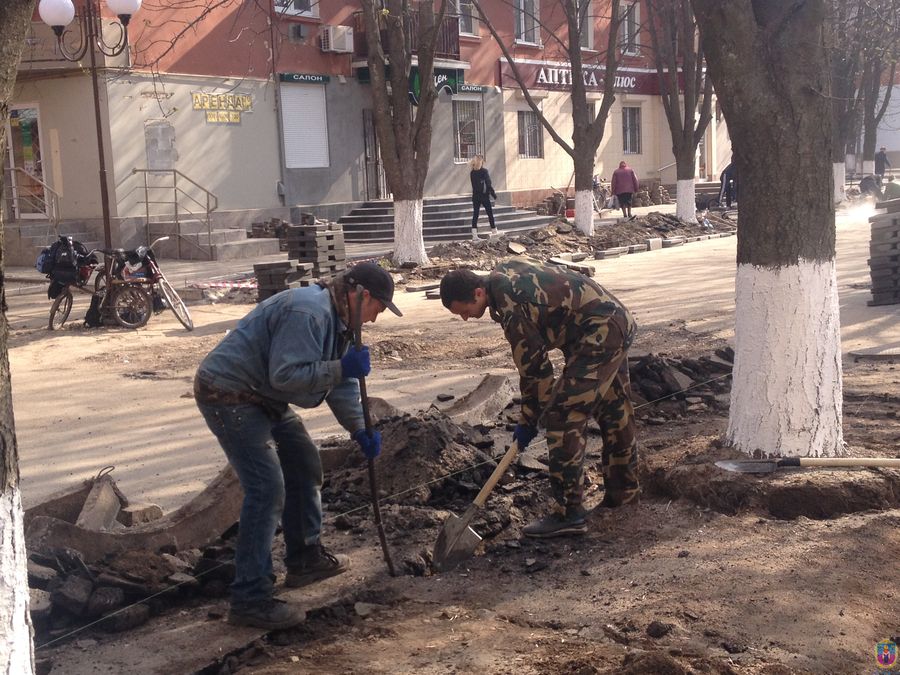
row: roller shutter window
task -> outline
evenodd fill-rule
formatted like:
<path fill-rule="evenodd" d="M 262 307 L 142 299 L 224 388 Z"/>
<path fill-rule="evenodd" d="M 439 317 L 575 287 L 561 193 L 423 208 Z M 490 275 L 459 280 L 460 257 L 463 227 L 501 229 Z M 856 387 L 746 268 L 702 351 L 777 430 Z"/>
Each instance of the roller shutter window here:
<path fill-rule="evenodd" d="M 281 87 L 281 99 L 285 162 L 286 168 L 326 168 L 330 166 L 325 91 L 325 85 L 285 83 Z"/>

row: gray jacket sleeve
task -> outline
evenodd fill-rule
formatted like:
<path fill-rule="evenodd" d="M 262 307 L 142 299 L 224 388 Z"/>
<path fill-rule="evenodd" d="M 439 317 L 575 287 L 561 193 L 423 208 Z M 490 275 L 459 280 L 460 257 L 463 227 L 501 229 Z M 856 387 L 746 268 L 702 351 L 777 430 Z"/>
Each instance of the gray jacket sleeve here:
<path fill-rule="evenodd" d="M 351 435 L 357 431 L 366 428 L 361 404 L 359 382 L 354 378 L 346 378 L 326 396 L 326 401 L 337 420 Z"/>

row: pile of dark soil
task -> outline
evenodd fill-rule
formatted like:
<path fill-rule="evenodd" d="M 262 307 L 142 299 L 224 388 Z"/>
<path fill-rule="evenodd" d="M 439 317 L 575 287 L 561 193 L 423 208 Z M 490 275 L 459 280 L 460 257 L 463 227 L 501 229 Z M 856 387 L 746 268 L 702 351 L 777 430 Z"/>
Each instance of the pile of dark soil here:
<path fill-rule="evenodd" d="M 510 244 L 524 245 L 524 255 L 539 259 L 547 259 L 561 253 L 582 252 L 592 256 L 594 251 L 634 244 L 643 244 L 650 238 L 690 237 L 722 232 L 734 232 L 736 223 L 708 214 L 704 223 L 689 223 L 669 214 L 654 212 L 631 221 L 603 224 L 595 228 L 596 234 L 587 236 L 579 232 L 568 221 L 561 219 L 544 227 L 525 233 L 502 235 L 488 240 L 448 242 L 434 246 L 428 254 L 432 264 L 417 269 L 401 271 L 407 280 L 440 278 L 448 269 L 464 266 L 468 268 L 487 269 L 516 254 Z"/>

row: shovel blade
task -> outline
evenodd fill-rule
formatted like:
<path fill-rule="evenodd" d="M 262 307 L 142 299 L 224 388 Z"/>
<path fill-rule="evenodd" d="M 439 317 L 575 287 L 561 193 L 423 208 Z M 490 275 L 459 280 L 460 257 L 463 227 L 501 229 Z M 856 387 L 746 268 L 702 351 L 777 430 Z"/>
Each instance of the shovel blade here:
<path fill-rule="evenodd" d="M 460 518 L 455 515 L 451 514 L 446 520 L 440 532 L 434 548 L 432 559 L 433 567 L 440 572 L 449 571 L 455 568 L 458 564 L 472 555 L 482 539 L 468 524 L 472 518 Z"/>
<path fill-rule="evenodd" d="M 716 466 L 726 470 L 735 472 L 761 474 L 772 473 L 776 471 L 778 467 L 778 460 L 724 460 L 715 462 Z"/>

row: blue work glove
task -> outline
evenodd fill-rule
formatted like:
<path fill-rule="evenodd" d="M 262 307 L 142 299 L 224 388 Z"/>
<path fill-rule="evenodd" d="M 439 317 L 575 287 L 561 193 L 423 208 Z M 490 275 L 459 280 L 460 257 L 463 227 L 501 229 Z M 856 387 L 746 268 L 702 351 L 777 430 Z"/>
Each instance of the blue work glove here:
<path fill-rule="evenodd" d="M 363 345 L 360 350 L 352 349 L 340 359 L 343 378 L 358 378 L 367 376 L 371 369 L 369 348 Z"/>
<path fill-rule="evenodd" d="M 364 429 L 360 429 L 354 433 L 352 437 L 360 446 L 361 450 L 367 459 L 374 459 L 380 454 L 381 448 L 381 435 L 379 431 L 375 430 L 371 430 L 371 435 Z"/>
<path fill-rule="evenodd" d="M 513 438 L 518 442 L 520 451 L 523 451 L 536 436 L 537 434 L 537 428 L 529 425 L 517 424 L 513 432 Z"/>

